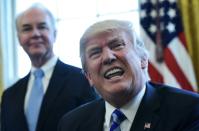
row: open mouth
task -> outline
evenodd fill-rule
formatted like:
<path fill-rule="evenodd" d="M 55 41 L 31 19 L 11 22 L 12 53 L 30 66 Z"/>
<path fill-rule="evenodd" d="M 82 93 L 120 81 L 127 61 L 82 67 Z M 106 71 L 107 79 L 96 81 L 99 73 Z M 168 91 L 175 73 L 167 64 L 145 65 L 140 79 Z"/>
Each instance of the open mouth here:
<path fill-rule="evenodd" d="M 118 67 L 114 67 L 116 68 L 113 68 L 105 72 L 104 76 L 106 79 L 110 79 L 114 77 L 121 76 L 124 74 L 124 70 Z"/>

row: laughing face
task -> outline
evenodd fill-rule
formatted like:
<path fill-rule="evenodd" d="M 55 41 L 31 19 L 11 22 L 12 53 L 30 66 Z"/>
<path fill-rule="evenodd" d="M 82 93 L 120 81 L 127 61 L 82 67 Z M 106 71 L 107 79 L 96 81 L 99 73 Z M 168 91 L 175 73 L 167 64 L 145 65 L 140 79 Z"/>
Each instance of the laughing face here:
<path fill-rule="evenodd" d="M 110 103 L 115 106 L 120 106 L 126 103 L 142 89 L 143 77 L 143 70 L 141 58 L 137 54 L 133 46 L 132 41 L 128 35 L 123 31 L 113 30 L 110 31 L 99 33 L 88 40 L 86 44 L 85 52 L 86 68 L 86 74 L 89 81 L 91 85 L 95 86 L 104 99 L 105 99 Z"/>

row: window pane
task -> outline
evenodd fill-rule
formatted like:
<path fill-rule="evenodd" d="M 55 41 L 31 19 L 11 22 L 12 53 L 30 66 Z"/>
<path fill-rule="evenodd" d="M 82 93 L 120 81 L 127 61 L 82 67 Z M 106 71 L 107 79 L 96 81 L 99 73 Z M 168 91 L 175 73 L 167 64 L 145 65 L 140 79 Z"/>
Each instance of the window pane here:
<path fill-rule="evenodd" d="M 130 11 L 132 12 L 122 13 L 118 13 L 110 15 L 106 15 L 99 17 L 99 20 L 112 19 L 125 20 L 132 21 L 134 27 L 138 34 L 139 34 L 139 29 L 140 31 L 139 26 L 139 15 L 137 11 Z"/>
<path fill-rule="evenodd" d="M 16 7 L 17 13 L 18 13 L 24 10 L 28 7 L 32 5 L 30 4 L 37 3 L 41 3 L 51 10 L 53 14 L 57 15 L 56 14 L 56 2 L 57 4 L 56 0 L 16 0 Z"/>
<path fill-rule="evenodd" d="M 129 20 L 133 22 L 135 27 L 138 32 L 139 30 L 139 21 L 138 4 L 138 0 L 82 0 L 84 1 L 78 0 L 23 0 L 17 0 L 17 11 L 19 12 L 23 10 L 29 6 L 34 2 L 39 2 L 43 4 L 50 9 L 57 19 L 58 20 L 57 27 L 58 34 L 57 35 L 57 39 L 54 45 L 54 51 L 57 56 L 64 62 L 76 66 L 81 67 L 81 64 L 79 56 L 79 40 L 82 34 L 88 26 L 97 21 L 108 19 L 118 19 Z M 30 62 L 28 56 L 24 53 L 23 49 L 19 46 L 18 52 L 19 62 L 18 68 L 19 76 L 21 77 L 27 74 L 30 68 Z M 25 64 L 27 69 L 20 70 Z"/>
<path fill-rule="evenodd" d="M 81 65 L 79 55 L 79 40 L 81 36 L 85 30 L 87 26 L 88 26 L 92 23 L 94 23 L 95 19 L 70 19 L 66 20 L 63 20 L 58 23 L 58 29 L 57 40 L 54 46 L 54 50 L 56 55 L 59 56 L 60 59 L 69 64 L 71 64 L 76 66 L 81 67 Z"/>
<path fill-rule="evenodd" d="M 97 7 L 100 15 L 101 14 L 117 13 L 123 13 L 128 12 L 134 10 L 138 10 L 138 0 L 98 0 Z"/>
<path fill-rule="evenodd" d="M 94 0 L 57 0 L 57 8 L 58 16 L 60 19 L 69 18 L 90 17 L 95 17 L 96 15 L 96 1 Z"/>

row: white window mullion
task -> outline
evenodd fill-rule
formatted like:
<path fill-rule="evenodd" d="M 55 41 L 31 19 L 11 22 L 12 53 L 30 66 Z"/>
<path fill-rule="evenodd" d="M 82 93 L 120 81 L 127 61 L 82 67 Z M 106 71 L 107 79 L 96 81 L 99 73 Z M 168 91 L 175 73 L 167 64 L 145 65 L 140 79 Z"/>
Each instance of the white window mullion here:
<path fill-rule="evenodd" d="M 1 12 L 1 16 L 0 14 L 1 20 L 0 24 L 1 23 L 0 27 L 1 31 L 1 42 L 2 46 L 3 62 L 3 68 L 4 84 L 6 88 L 11 85 L 14 81 L 16 81 L 18 77 L 17 68 L 18 63 L 17 52 L 16 40 L 15 33 L 15 28 L 14 24 L 15 18 L 15 0 L 2 0 L 0 4 Z"/>

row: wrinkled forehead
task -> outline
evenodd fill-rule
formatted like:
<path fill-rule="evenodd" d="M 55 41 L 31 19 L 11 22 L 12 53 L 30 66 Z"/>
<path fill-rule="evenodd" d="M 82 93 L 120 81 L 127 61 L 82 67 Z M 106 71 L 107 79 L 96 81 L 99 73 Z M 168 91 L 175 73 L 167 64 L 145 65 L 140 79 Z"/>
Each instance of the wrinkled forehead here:
<path fill-rule="evenodd" d="M 129 34 L 123 30 L 117 29 L 109 29 L 99 32 L 97 32 L 87 37 L 86 41 L 85 42 L 86 45 L 96 44 L 100 44 L 104 43 L 105 44 L 110 42 L 111 41 L 118 40 L 122 40 L 127 41 L 131 40 L 131 38 Z"/>
<path fill-rule="evenodd" d="M 117 32 L 119 31 L 111 31 L 113 30 L 109 31 L 111 30 L 107 31 L 99 32 L 98 33 L 91 35 L 93 36 L 88 37 L 86 42 L 85 45 L 86 47 L 85 48 L 89 46 L 96 46 L 100 45 L 101 46 L 105 45 L 110 41 L 114 39 L 116 39 L 120 37 L 120 33 Z"/>
<path fill-rule="evenodd" d="M 80 56 L 82 56 L 82 55 L 88 47 L 89 45 L 89 48 L 93 46 L 103 46 L 108 44 L 112 41 L 122 41 L 126 42 L 131 43 L 132 39 L 130 35 L 131 34 L 128 34 L 125 30 L 113 28 L 107 28 L 109 29 L 99 31 L 99 30 L 94 33 L 91 33 L 88 35 L 83 39 L 81 39 L 80 44 Z"/>

